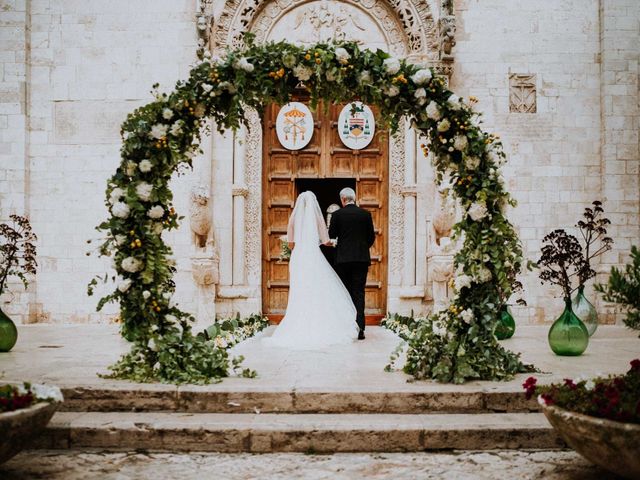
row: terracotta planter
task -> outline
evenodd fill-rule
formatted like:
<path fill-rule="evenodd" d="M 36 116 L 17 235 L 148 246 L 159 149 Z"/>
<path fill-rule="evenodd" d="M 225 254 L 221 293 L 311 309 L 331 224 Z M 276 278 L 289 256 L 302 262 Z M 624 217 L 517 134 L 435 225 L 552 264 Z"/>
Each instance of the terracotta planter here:
<path fill-rule="evenodd" d="M 543 406 L 543 411 L 546 417 L 553 427 L 571 448 L 590 461 L 609 471 L 628 479 L 640 479 L 640 425 L 613 421 L 571 412 L 555 406 Z"/>
<path fill-rule="evenodd" d="M 58 403 L 40 402 L 28 408 L 4 413 L 0 413 L 0 444 L 0 464 L 8 460 L 24 449 L 29 449 L 32 445 L 32 441 L 47 425 L 57 408 Z"/>

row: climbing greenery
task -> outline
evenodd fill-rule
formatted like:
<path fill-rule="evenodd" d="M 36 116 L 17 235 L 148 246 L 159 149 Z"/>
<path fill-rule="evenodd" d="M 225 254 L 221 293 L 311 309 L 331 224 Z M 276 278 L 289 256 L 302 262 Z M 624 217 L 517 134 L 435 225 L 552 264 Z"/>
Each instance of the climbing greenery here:
<path fill-rule="evenodd" d="M 499 169 L 506 159 L 498 136 L 482 131 L 479 116 L 473 109 L 474 97 L 466 101 L 449 91 L 444 78 L 437 77 L 432 70 L 391 57 L 383 51 L 362 50 L 356 43 L 320 43 L 308 49 L 283 42 L 258 45 L 247 35 L 244 47 L 228 51 L 223 58 L 205 59 L 170 94 L 155 93 L 155 100 L 130 114 L 122 126 L 121 164 L 108 182 L 105 201 L 111 216 L 97 228 L 107 236 L 99 251 L 112 257 L 117 274 L 116 289 L 100 301 L 99 308 L 109 301 L 119 302 L 123 334 L 134 346 L 116 365 L 114 377 L 148 381 L 203 382 L 225 376 L 230 366 L 226 351 L 205 336 L 194 336 L 191 331 L 192 315 L 178 308 L 172 300 L 175 287 L 172 278 L 176 268 L 162 234 L 177 228 L 180 218 L 172 206 L 173 196 L 168 184 L 173 174 L 193 161 L 206 120 L 213 119 L 219 130 L 236 129 L 244 124 L 248 108 L 262 112 L 269 103 L 286 104 L 297 90 L 304 89 L 310 98 L 311 107 L 358 100 L 379 107 L 378 123 L 394 132 L 402 118 L 408 119 L 424 140 L 424 151 L 431 150 L 438 183 L 445 184 L 458 201 L 463 217 L 455 227 L 455 235 L 462 245 L 456 257 L 455 295 L 449 309 L 435 314 L 420 324 L 409 340 L 406 371 L 417 378 L 432 378 L 445 382 L 462 382 L 468 379 L 503 379 L 526 369 L 516 355 L 501 348 L 493 333 L 501 303 L 510 297 L 522 265 L 522 248 L 516 233 L 505 215 L 506 207 L 516 204 L 506 190 Z"/>

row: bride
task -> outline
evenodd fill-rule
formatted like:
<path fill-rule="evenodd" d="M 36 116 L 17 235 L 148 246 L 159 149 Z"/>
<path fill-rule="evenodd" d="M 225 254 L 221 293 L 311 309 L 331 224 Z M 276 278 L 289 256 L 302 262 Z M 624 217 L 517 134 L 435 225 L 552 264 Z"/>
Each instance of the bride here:
<path fill-rule="evenodd" d="M 356 311 L 349 294 L 339 277 L 327 261 L 319 248 L 319 244 L 332 245 L 315 195 L 309 190 L 299 195 L 288 224 L 287 239 L 292 250 L 289 266 L 290 280 L 289 296 L 285 316 L 271 337 L 263 339 L 270 345 L 292 349 L 315 349 L 331 345 L 350 343 L 358 337 L 358 327 L 356 321 Z"/>

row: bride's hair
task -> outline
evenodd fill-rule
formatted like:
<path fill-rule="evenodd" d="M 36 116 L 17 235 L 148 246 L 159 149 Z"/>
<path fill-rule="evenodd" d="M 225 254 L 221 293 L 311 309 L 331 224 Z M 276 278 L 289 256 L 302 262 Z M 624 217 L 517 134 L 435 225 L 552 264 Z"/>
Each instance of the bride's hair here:
<path fill-rule="evenodd" d="M 355 202 L 356 200 L 356 194 L 354 190 L 352 188 L 346 187 L 347 188 L 343 188 L 340 192 L 340 198 L 346 201 L 351 202 Z"/>

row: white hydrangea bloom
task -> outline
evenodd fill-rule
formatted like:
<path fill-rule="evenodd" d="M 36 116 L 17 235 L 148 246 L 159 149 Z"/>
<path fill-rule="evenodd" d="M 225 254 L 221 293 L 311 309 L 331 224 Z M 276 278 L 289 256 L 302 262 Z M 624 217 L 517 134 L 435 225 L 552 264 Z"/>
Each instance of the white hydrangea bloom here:
<path fill-rule="evenodd" d="M 168 125 L 164 124 L 155 124 L 152 128 L 150 133 L 150 137 L 152 138 L 159 139 L 166 137 L 168 129 Z"/>
<path fill-rule="evenodd" d="M 133 257 L 127 257 L 122 260 L 121 264 L 121 268 L 125 271 L 130 273 L 134 273 L 142 269 L 143 265 L 142 261 Z"/>
<path fill-rule="evenodd" d="M 432 330 L 435 335 L 442 337 L 447 335 L 447 331 L 446 327 L 440 322 L 436 321 L 432 323 Z"/>
<path fill-rule="evenodd" d="M 398 73 L 401 67 L 400 61 L 396 58 L 391 57 L 393 58 L 388 58 L 384 60 L 383 65 L 386 71 L 389 75 L 394 75 Z"/>
<path fill-rule="evenodd" d="M 468 145 L 468 140 L 466 136 L 467 135 L 456 135 L 454 138 L 454 148 L 459 151 L 465 151 Z"/>
<path fill-rule="evenodd" d="M 432 101 L 427 105 L 426 110 L 427 118 L 437 121 L 441 119 L 442 115 L 440 108 L 436 102 Z"/>
<path fill-rule="evenodd" d="M 488 214 L 488 210 L 484 201 L 480 201 L 472 204 L 468 211 L 468 214 L 473 221 L 478 221 L 484 218 Z"/>
<path fill-rule="evenodd" d="M 470 156 L 472 157 L 466 157 L 465 162 L 465 168 L 468 170 L 474 170 L 478 168 L 480 164 L 480 160 L 479 158 L 475 156 Z"/>
<path fill-rule="evenodd" d="M 174 114 L 172 110 L 168 108 L 164 108 L 162 112 L 162 115 L 164 119 L 168 120 L 172 118 Z"/>
<path fill-rule="evenodd" d="M 139 182 L 136 188 L 136 193 L 140 199 L 140 200 L 145 201 L 149 201 L 153 190 L 153 186 L 146 182 Z"/>
<path fill-rule="evenodd" d="M 347 64 L 350 58 L 350 56 L 349 52 L 345 49 L 341 47 L 337 47 L 339 48 L 336 48 L 335 53 L 337 60 L 342 64 Z"/>
<path fill-rule="evenodd" d="M 454 285 L 456 290 L 459 291 L 463 288 L 467 287 L 467 288 L 471 286 L 472 280 L 471 276 L 464 274 L 460 275 L 457 275 L 454 280 Z"/>
<path fill-rule="evenodd" d="M 119 283 L 117 288 L 121 293 L 125 293 L 130 287 L 132 283 L 131 279 L 121 279 Z"/>
<path fill-rule="evenodd" d="M 310 68 L 305 66 L 306 65 L 298 64 L 293 70 L 294 75 L 301 81 L 308 81 L 311 77 L 314 71 Z"/>
<path fill-rule="evenodd" d="M 162 206 L 158 205 L 156 205 L 149 209 L 147 213 L 147 217 L 154 219 L 158 219 L 163 217 L 165 212 Z"/>
<path fill-rule="evenodd" d="M 469 309 L 463 310 L 460 314 L 460 315 L 462 319 L 465 323 L 470 324 L 475 320 L 475 316 L 472 309 L 468 308 Z"/>
<path fill-rule="evenodd" d="M 450 122 L 445 118 L 439 122 L 437 126 L 437 130 L 440 132 L 445 132 L 449 130 L 450 126 Z"/>
<path fill-rule="evenodd" d="M 138 167 L 141 172 L 146 173 L 152 170 L 152 164 L 149 160 L 145 159 L 139 163 L 139 167 Z"/>
<path fill-rule="evenodd" d="M 430 81 L 432 77 L 432 72 L 428 69 L 419 69 L 415 74 L 410 77 L 413 82 L 417 85 L 423 85 Z"/>
<path fill-rule="evenodd" d="M 121 188 L 117 187 L 112 190 L 112 191 L 110 195 L 109 202 L 113 205 L 119 201 L 125 195 L 125 191 Z"/>
<path fill-rule="evenodd" d="M 111 210 L 113 215 L 114 216 L 120 218 L 125 219 L 129 216 L 130 212 L 130 208 L 129 207 L 126 203 L 122 202 L 118 202 L 113 205 Z"/>

